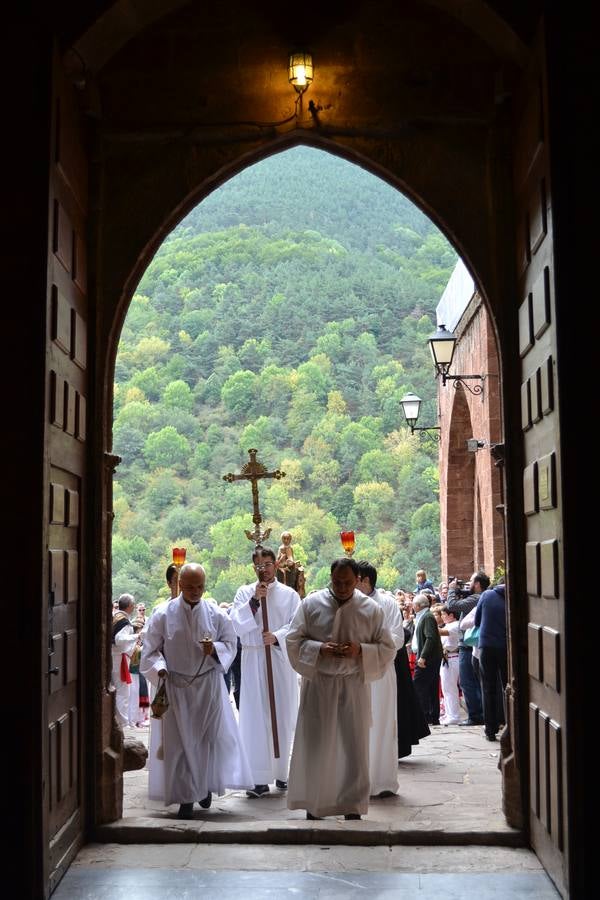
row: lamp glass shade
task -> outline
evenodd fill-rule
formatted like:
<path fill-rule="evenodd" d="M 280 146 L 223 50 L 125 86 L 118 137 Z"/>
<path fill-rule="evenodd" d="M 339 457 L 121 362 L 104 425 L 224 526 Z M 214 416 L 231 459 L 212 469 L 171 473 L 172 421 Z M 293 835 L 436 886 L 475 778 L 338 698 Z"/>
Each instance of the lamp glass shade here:
<path fill-rule="evenodd" d="M 310 53 L 291 53 L 289 59 L 289 72 L 288 77 L 290 82 L 298 92 L 303 92 L 310 84 L 313 80 L 314 71 L 312 57 Z"/>
<path fill-rule="evenodd" d="M 434 364 L 437 370 L 448 372 L 452 361 L 456 342 L 454 335 L 448 331 L 444 325 L 440 324 L 437 331 L 429 339 L 430 349 Z"/>
<path fill-rule="evenodd" d="M 354 531 L 343 531 L 339 533 L 343 549 L 347 553 L 352 553 L 355 548 L 355 536 Z"/>
<path fill-rule="evenodd" d="M 409 426 L 413 427 L 418 419 L 420 410 L 421 400 L 415 393 L 408 393 L 400 401 L 403 408 L 405 418 Z"/>
<path fill-rule="evenodd" d="M 186 548 L 174 547 L 172 551 L 173 564 L 179 567 L 185 563 L 186 555 Z"/>

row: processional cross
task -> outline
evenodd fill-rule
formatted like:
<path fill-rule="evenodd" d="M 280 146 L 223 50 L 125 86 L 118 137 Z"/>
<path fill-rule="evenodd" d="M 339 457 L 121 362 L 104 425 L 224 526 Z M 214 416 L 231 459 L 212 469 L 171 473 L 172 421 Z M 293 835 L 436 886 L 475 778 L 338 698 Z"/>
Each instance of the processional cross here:
<path fill-rule="evenodd" d="M 278 469 L 273 472 L 268 472 L 265 466 L 257 460 L 257 449 L 248 449 L 250 461 L 243 466 L 239 474 L 229 473 L 222 478 L 229 483 L 241 480 L 249 480 L 252 488 L 254 532 L 245 530 L 246 537 L 255 543 L 257 549 L 261 546 L 263 541 L 270 535 L 271 528 L 261 531 L 260 527 L 262 520 L 259 507 L 258 480 L 262 478 L 274 478 L 278 480 L 285 477 L 285 473 Z M 265 644 L 265 654 L 274 754 L 275 759 L 280 759 L 278 733 L 271 654 L 271 648 L 270 644 Z M 266 589 L 260 603 L 262 614 L 263 631 L 268 632 L 269 628 Z M 259 582 L 263 582 L 262 569 L 259 573 Z"/>
<path fill-rule="evenodd" d="M 261 531 L 260 527 L 262 520 L 259 507 L 258 480 L 262 478 L 274 478 L 278 480 L 284 477 L 286 473 L 278 469 L 273 472 L 268 472 L 266 468 L 257 458 L 257 449 L 248 449 L 250 461 L 243 466 L 240 473 L 229 473 L 223 476 L 223 480 L 231 483 L 235 481 L 244 480 L 250 481 L 252 489 L 254 533 L 245 529 L 245 536 L 258 546 L 270 536 L 271 528 Z"/>

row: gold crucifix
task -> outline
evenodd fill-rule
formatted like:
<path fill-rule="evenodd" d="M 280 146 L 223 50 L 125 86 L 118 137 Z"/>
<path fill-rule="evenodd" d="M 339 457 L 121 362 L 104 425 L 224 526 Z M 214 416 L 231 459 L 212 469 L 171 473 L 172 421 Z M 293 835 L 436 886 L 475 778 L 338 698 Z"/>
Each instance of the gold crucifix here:
<path fill-rule="evenodd" d="M 271 528 L 267 529 L 263 532 L 259 529 L 262 521 L 259 506 L 258 480 L 262 478 L 274 478 L 278 480 L 285 477 L 285 473 L 278 469 L 273 472 L 268 472 L 265 466 L 257 460 L 257 449 L 248 449 L 250 461 L 243 466 L 239 474 L 229 473 L 223 476 L 223 480 L 231 483 L 235 481 L 244 480 L 250 481 L 252 489 L 254 533 L 245 529 L 246 537 L 258 546 L 270 536 Z"/>

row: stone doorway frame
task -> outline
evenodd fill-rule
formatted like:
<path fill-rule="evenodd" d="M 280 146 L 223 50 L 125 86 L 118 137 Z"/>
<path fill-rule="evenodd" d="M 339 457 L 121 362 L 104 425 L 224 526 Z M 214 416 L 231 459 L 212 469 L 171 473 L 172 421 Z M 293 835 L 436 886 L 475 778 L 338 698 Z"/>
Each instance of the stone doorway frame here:
<path fill-rule="evenodd" d="M 244 169 L 272 155 L 301 145 L 331 153 L 365 169 L 402 193 L 426 214 L 452 244 L 471 272 L 490 316 L 498 350 L 501 381 L 512 348 L 510 340 L 501 341 L 499 331 L 502 306 L 500 298 L 507 293 L 512 265 L 490 266 L 490 273 L 478 272 L 463 242 L 449 225 L 414 189 L 381 163 L 374 151 L 369 157 L 365 143 L 377 149 L 379 141 L 363 141 L 360 148 L 320 136 L 310 129 L 299 129 L 291 136 L 279 137 L 259 145 L 250 153 L 241 153 L 207 177 L 202 178 L 164 217 L 152 238 L 136 256 L 135 262 L 120 288 L 114 316 L 100 324 L 102 353 L 97 356 L 96 384 L 102 384 L 92 443 L 105 465 L 96 469 L 96 496 L 102 501 L 95 520 L 95 529 L 102 551 L 101 558 L 96 560 L 101 609 L 108 612 L 111 593 L 111 556 L 112 484 L 117 457 L 112 453 L 113 377 L 120 331 L 136 287 L 162 242 L 179 221 L 208 195 Z M 122 812 L 122 747 L 114 727 L 111 696 L 106 686 L 96 700 L 94 743 L 98 764 L 96 778 L 95 826 L 119 819 Z M 511 778 L 503 777 L 503 803 L 508 824 L 522 829 L 525 819 L 519 766 L 520 750 L 505 739 L 502 745 L 502 755 L 511 759 Z M 519 595 L 518 574 L 522 569 L 520 543 L 514 533 L 506 536 L 507 568 L 512 574 L 512 596 Z M 508 436 L 506 477 L 504 487 L 506 498 L 511 496 L 511 481 L 516 481 L 518 506 L 519 486 L 518 463 L 519 456 L 518 441 L 512 447 Z M 102 622 L 100 639 L 95 652 L 105 658 L 108 645 L 109 621 L 107 613 Z M 505 260 L 514 258 L 514 244 L 508 222 L 504 222 L 503 247 Z M 509 414 L 506 398 L 517 386 L 513 383 L 503 391 L 504 405 L 502 411 L 506 422 Z M 515 616 L 511 615 L 511 638 L 515 636 Z M 512 684 L 516 678 L 514 664 L 510 671 Z M 491 271 L 501 277 L 495 284 Z M 513 725 L 512 734 L 518 734 L 518 729 Z"/>

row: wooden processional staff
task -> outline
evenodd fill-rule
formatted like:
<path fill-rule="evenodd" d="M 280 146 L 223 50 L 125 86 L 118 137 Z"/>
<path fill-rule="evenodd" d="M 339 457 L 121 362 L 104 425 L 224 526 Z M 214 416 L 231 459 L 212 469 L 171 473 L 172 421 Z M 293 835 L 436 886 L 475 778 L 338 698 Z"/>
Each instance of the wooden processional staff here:
<path fill-rule="evenodd" d="M 248 449 L 250 461 L 243 466 L 240 473 L 229 473 L 222 478 L 229 483 L 241 480 L 246 480 L 250 482 L 252 488 L 253 510 L 253 520 L 255 527 L 253 532 L 245 530 L 245 534 L 248 539 L 254 542 L 256 550 L 262 546 L 262 542 L 268 538 L 271 532 L 270 528 L 262 531 L 260 527 L 262 520 L 259 507 L 258 480 L 262 478 L 274 478 L 278 480 L 285 477 L 285 473 L 278 469 L 273 472 L 268 472 L 265 466 L 257 460 L 257 449 Z M 277 760 L 280 756 L 273 676 L 271 650 L 271 645 L 265 645 L 265 655 L 274 752 L 274 756 Z M 263 625 L 263 631 L 269 631 L 267 600 L 266 596 L 261 602 Z"/>

